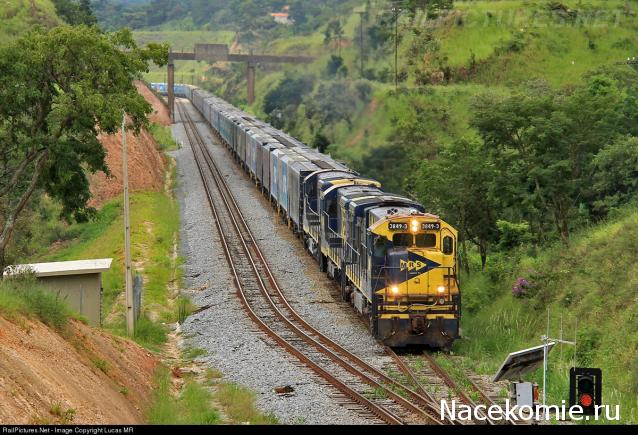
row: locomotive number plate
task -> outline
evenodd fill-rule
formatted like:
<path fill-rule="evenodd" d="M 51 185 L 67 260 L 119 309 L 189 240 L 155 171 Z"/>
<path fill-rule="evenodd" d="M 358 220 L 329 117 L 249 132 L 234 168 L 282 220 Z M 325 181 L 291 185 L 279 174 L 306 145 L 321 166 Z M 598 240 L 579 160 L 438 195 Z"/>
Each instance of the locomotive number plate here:
<path fill-rule="evenodd" d="M 421 229 L 424 230 L 435 230 L 437 231 L 441 229 L 440 223 L 436 222 L 437 223 L 422 223 Z"/>
<path fill-rule="evenodd" d="M 388 227 L 390 231 L 407 231 L 408 229 L 408 224 L 406 223 L 398 223 L 392 222 L 391 224 L 390 222 Z"/>

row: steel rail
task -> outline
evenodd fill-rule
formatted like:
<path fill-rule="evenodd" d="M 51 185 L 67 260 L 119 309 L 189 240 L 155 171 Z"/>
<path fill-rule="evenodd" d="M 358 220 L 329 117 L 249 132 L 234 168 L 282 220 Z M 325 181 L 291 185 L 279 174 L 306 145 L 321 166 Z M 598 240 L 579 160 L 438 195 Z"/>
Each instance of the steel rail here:
<path fill-rule="evenodd" d="M 227 194 L 228 199 L 232 204 L 236 215 L 242 225 L 256 256 L 258 257 L 272 287 L 275 291 L 278 299 L 293 319 L 299 323 L 303 328 L 317 338 L 311 338 L 316 344 L 317 340 L 361 368 L 371 373 L 384 382 L 402 391 L 413 400 L 426 409 L 419 408 L 379 382 L 358 370 L 338 356 L 333 353 L 328 354 L 333 360 L 341 365 L 353 374 L 363 377 L 366 382 L 372 386 L 384 389 L 389 396 L 414 412 L 422 415 L 434 424 L 444 424 L 438 417 L 439 411 L 437 405 L 428 398 L 417 393 L 393 379 L 381 371 L 367 363 L 327 337 L 306 322 L 294 309 L 289 303 L 271 271 L 244 217 L 228 185 L 208 151 L 204 146 L 208 154 L 208 158 Z M 279 308 L 275 307 L 282 320 L 289 323 L 293 328 L 300 329 L 291 323 L 287 316 L 283 314 Z M 224 143 L 226 142 L 212 129 L 213 134 Z M 265 296 L 276 305 L 269 295 Z M 447 424 L 454 424 L 451 420 Z"/>
<path fill-rule="evenodd" d="M 364 361 L 327 337 L 306 322 L 293 308 L 287 300 L 270 269 L 240 209 L 229 187 L 214 161 L 205 145 L 202 143 L 203 148 L 206 152 L 211 167 L 217 172 L 217 177 L 234 209 L 238 220 L 240 221 L 246 235 L 267 276 L 271 286 L 275 291 L 278 299 L 293 319 L 300 323 L 303 328 L 317 338 L 312 338 L 304 334 L 304 339 L 310 338 L 317 346 L 317 340 L 368 372 L 373 374 L 384 382 L 402 391 L 413 400 L 421 405 L 424 409 L 418 407 L 382 384 L 354 367 L 333 352 L 327 353 L 332 359 L 352 373 L 363 378 L 365 382 L 376 388 L 382 388 L 392 399 L 426 418 L 431 422 L 437 424 L 443 424 L 438 418 L 438 409 L 428 399 L 419 395 L 406 386 L 399 383 L 382 372 Z M 287 316 L 282 313 L 269 295 L 265 295 L 274 306 L 282 321 L 290 323 L 291 327 L 299 329 L 299 327 L 291 323 Z M 212 129 L 211 131 L 223 142 L 222 138 Z"/>
<path fill-rule="evenodd" d="M 483 412 L 477 409 L 477 404 L 467 394 L 436 361 L 429 352 L 426 351 L 421 354 L 428 363 L 432 369 L 444 382 L 448 388 L 458 395 L 462 402 L 476 410 L 474 411 L 478 413 L 483 417 L 482 421 L 489 425 L 496 425 L 496 422 Z"/>
<path fill-rule="evenodd" d="M 207 200 L 215 218 L 216 225 L 224 251 L 225 256 L 233 274 L 235 284 L 240 301 L 250 317 L 259 327 L 264 332 L 281 346 L 355 402 L 369 410 L 373 414 L 388 424 L 404 424 L 399 418 L 354 390 L 313 361 L 295 346 L 287 341 L 267 325 L 253 310 L 242 288 L 239 272 L 231 255 L 227 238 L 220 222 L 218 210 L 214 202 L 212 192 L 197 154 L 193 148 L 196 164 L 204 185 L 207 195 Z M 190 143 L 199 142 L 193 136 L 197 134 L 196 127 L 191 125 L 187 128 L 186 123 L 184 127 Z M 188 119 L 188 113 L 184 117 L 185 112 L 178 103 L 178 111 L 183 119 L 187 118 L 187 123 L 193 124 Z M 188 128 L 195 129 L 189 133 Z M 200 152 L 206 157 L 200 148 Z M 259 275 L 257 280 L 261 281 Z"/>
<path fill-rule="evenodd" d="M 213 161 L 217 173 L 239 218 L 252 245 L 263 266 L 269 281 L 277 296 L 280 302 L 289 313 L 292 318 L 296 321 L 305 329 L 317 337 L 321 343 L 337 352 L 345 358 L 361 368 L 373 374 L 385 383 L 403 391 L 410 398 L 424 407 L 429 419 L 434 423 L 439 424 L 443 424 L 437 417 L 439 412 L 435 403 L 428 397 L 420 394 L 393 379 L 375 367 L 370 365 L 357 356 L 348 351 L 338 344 L 307 323 L 294 309 L 289 303 L 282 291 L 270 269 L 251 232 L 248 225 L 225 180 L 221 173 L 217 168 Z M 403 397 L 397 395 L 389 389 L 385 388 L 395 400 L 404 401 Z M 213 129 L 210 130 L 221 142 L 225 143 L 224 139 Z M 422 413 L 424 411 L 418 408 L 414 409 L 412 404 L 408 402 L 404 405 L 411 407 L 416 412 Z M 373 386 L 384 388 L 377 381 Z M 454 422 L 448 421 L 449 425 Z"/>

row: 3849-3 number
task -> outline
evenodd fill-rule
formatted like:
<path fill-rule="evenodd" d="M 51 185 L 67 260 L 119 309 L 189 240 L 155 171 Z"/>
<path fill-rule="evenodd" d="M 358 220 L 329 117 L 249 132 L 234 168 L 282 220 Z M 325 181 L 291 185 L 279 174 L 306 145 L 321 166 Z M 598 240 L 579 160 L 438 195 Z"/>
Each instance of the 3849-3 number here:
<path fill-rule="evenodd" d="M 440 223 L 436 222 L 437 223 L 422 223 L 421 228 L 423 230 L 437 230 L 437 231 L 441 229 Z"/>
<path fill-rule="evenodd" d="M 390 222 L 388 228 L 392 231 L 404 231 L 408 229 L 408 224 L 406 223 L 399 223 L 393 222 L 395 223 Z"/>
<path fill-rule="evenodd" d="M 392 222 L 388 224 L 388 229 L 391 231 L 408 231 L 408 223 L 402 223 Z M 436 230 L 437 231 L 441 229 L 440 223 L 421 223 L 421 230 L 426 231 Z"/>

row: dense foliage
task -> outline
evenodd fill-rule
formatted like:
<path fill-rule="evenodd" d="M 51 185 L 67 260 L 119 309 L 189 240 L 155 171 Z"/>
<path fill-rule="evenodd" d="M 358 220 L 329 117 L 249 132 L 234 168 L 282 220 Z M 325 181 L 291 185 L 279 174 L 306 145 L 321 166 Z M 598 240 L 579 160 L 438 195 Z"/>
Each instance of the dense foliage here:
<path fill-rule="evenodd" d="M 90 0 L 53 0 L 57 15 L 70 25 L 78 25 L 82 24 L 89 25 L 97 25 L 97 20 L 91 8 Z"/>
<path fill-rule="evenodd" d="M 276 25 L 269 13 L 280 12 L 284 6 L 289 6 L 289 16 L 293 23 L 293 31 L 298 32 L 307 32 L 317 28 L 337 10 L 345 4 L 352 3 L 348 0 L 330 0 L 318 2 L 303 0 L 155 0 L 131 2 L 116 0 L 95 0 L 93 5 L 101 25 L 109 29 L 127 26 L 135 29 L 145 27 L 161 26 L 170 23 L 177 27 L 184 26 L 194 28 L 223 28 L 247 33 L 272 30 Z"/>
<path fill-rule="evenodd" d="M 527 225 L 535 242 L 544 243 L 558 236 L 566 245 L 573 229 L 606 216 L 610 209 L 624 205 L 637 194 L 635 176 L 637 169 L 638 149 L 636 138 L 637 107 L 629 94 L 619 88 L 616 81 L 605 75 L 597 75 L 590 78 L 586 85 L 573 89 L 552 90 L 546 86 L 539 87 L 537 83 L 509 97 L 482 96 L 474 103 L 472 123 L 483 140 L 471 146 L 461 141 L 442 151 L 436 159 L 423 161 L 420 177 L 421 196 L 428 205 L 452 219 L 459 227 L 467 240 L 475 241 L 480 249 L 484 266 L 488 244 L 497 244 L 507 233 L 498 229 L 497 220 Z"/>

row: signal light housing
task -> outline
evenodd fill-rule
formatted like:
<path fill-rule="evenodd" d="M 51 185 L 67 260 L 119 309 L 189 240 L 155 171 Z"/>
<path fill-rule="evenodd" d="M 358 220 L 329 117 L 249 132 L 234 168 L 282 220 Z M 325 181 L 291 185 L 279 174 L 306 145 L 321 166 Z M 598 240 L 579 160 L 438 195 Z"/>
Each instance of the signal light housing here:
<path fill-rule="evenodd" d="M 602 402 L 602 371 L 598 368 L 570 368 L 570 395 L 569 399 L 570 407 L 578 405 L 582 407 L 583 411 L 583 415 L 595 415 L 596 411 L 596 406 L 600 406 Z"/>

